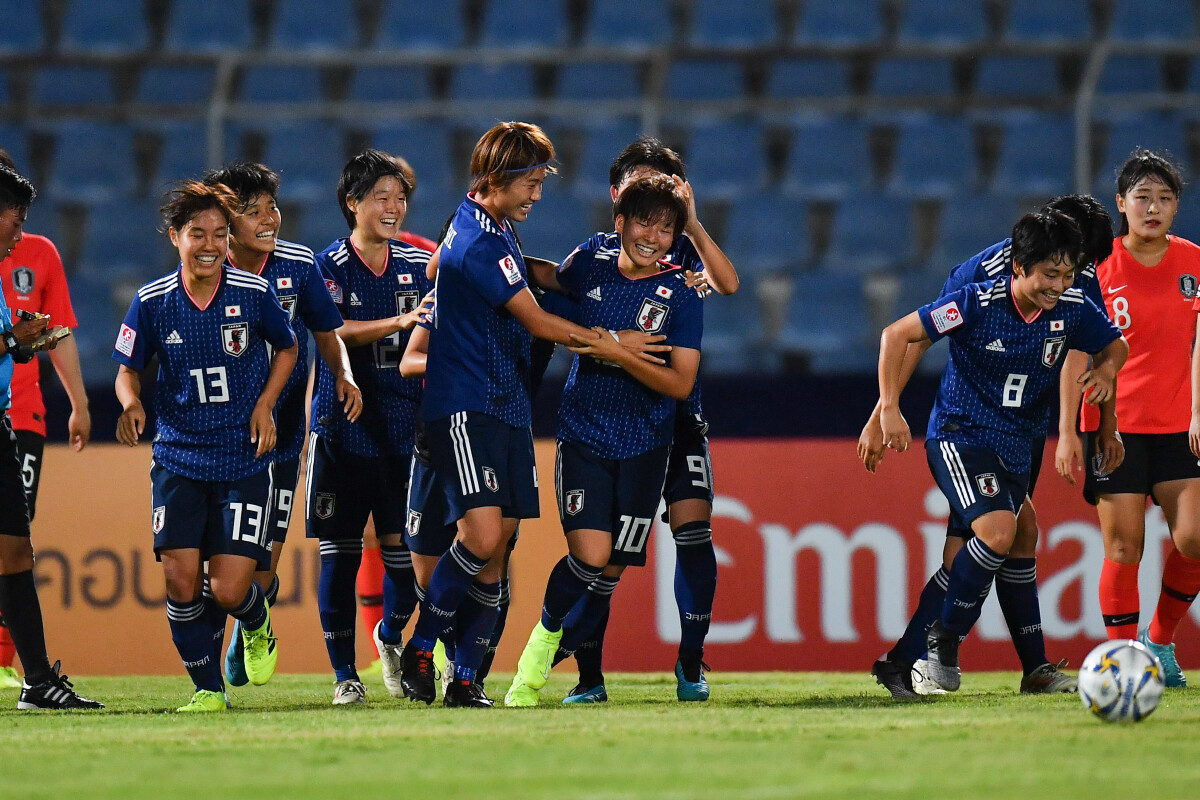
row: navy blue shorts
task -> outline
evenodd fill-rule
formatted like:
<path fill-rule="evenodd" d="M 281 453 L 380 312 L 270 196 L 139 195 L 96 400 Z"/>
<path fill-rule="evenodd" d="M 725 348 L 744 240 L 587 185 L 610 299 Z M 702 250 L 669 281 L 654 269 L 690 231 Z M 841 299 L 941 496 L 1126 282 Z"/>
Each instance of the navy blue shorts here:
<path fill-rule="evenodd" d="M 30 538 L 30 517 L 24 483 L 22 477 L 22 464 L 19 457 L 17 443 L 7 411 L 0 411 L 0 534 L 26 538 Z"/>
<path fill-rule="evenodd" d="M 457 533 L 457 527 L 454 521 L 448 521 L 449 510 L 443 490 L 439 483 L 439 477 L 431 465 L 414 455 L 411 464 L 408 487 L 406 524 L 404 536 L 405 543 L 414 554 L 440 557 L 449 549 Z"/>
<path fill-rule="evenodd" d="M 476 412 L 459 412 L 450 417 L 426 422 L 431 464 L 437 472 L 449 512 L 447 520 L 457 522 L 470 508 L 499 507 L 504 518 L 526 519 L 540 516 L 537 477 L 532 434 L 530 429 L 511 426 L 492 416 Z"/>
<path fill-rule="evenodd" d="M 152 525 L 155 555 L 161 557 L 161 551 L 176 549 L 199 549 L 204 560 L 222 554 L 243 556 L 255 561 L 260 571 L 270 567 L 269 541 L 273 491 L 273 466 L 236 481 L 202 481 L 181 476 L 153 462 L 151 472 L 152 494 Z"/>
<path fill-rule="evenodd" d="M 313 432 L 309 440 L 306 485 L 306 536 L 323 540 L 347 540 L 362 539 L 369 516 L 373 519 L 377 536 L 403 533 L 405 525 L 405 501 L 409 457 L 367 457 L 352 453 Z"/>
<path fill-rule="evenodd" d="M 1046 440 L 1044 436 L 1032 442 L 1029 479 L 1028 497 L 1032 498 L 1043 458 Z M 965 539 L 971 539 L 974 535 L 969 526 L 960 524 L 952 514 L 947 523 L 947 538 L 952 536 Z"/>
<path fill-rule="evenodd" d="M 668 506 L 682 500 L 697 499 L 712 503 L 714 498 L 713 474 L 707 434 L 708 424 L 698 415 L 679 415 L 676 420 L 662 496 Z"/>
<path fill-rule="evenodd" d="M 954 443 L 930 438 L 925 444 L 929 468 L 939 487 L 948 500 L 951 508 L 951 525 L 969 529 L 973 521 L 984 514 L 996 511 L 1008 511 L 1017 515 L 1027 495 L 1028 475 L 1012 473 L 1004 467 L 998 455 L 984 447 Z"/>
<path fill-rule="evenodd" d="M 275 490 L 272 506 L 270 543 L 285 542 L 294 506 L 296 488 L 298 483 L 300 458 L 293 458 L 274 462 Z"/>
<path fill-rule="evenodd" d="M 669 447 L 661 447 L 627 459 L 616 460 L 601 458 L 585 445 L 573 442 L 558 441 L 556 467 L 556 489 L 560 518 L 565 532 L 584 529 L 606 531 L 613 535 L 613 546 L 609 564 L 628 566 L 645 566 L 648 538 L 659 503 L 666 474 Z"/>
<path fill-rule="evenodd" d="M 1094 506 L 1101 495 L 1127 493 L 1153 495 L 1153 487 L 1161 482 L 1200 478 L 1200 461 L 1191 452 L 1187 432 L 1159 434 L 1121 434 L 1126 457 L 1117 469 L 1106 475 L 1100 475 L 1097 471 L 1099 464 L 1096 441 L 1097 432 L 1085 433 L 1085 461 L 1087 468 L 1084 491 L 1085 499 Z"/>

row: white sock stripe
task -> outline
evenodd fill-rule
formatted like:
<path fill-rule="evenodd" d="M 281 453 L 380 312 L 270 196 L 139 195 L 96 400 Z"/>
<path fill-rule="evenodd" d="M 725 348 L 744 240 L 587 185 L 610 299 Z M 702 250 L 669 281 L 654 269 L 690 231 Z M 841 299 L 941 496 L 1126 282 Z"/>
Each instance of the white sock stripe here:
<path fill-rule="evenodd" d="M 677 545 L 694 545 L 707 543 L 712 541 L 712 532 L 711 528 L 694 530 L 683 533 L 673 533 L 673 537 Z"/>
<path fill-rule="evenodd" d="M 981 566 L 990 571 L 998 571 L 1002 565 L 1004 560 L 1003 557 L 990 552 L 986 546 L 975 537 L 967 542 L 968 554 Z"/>
<path fill-rule="evenodd" d="M 1023 569 L 1012 569 L 1006 565 L 1001 567 L 998 572 L 997 579 L 1010 583 L 1029 583 L 1036 582 L 1037 573 L 1035 567 Z"/>
<path fill-rule="evenodd" d="M 421 587 L 421 586 L 414 584 L 414 590 L 419 602 L 423 602 L 426 597 L 426 590 Z"/>
<path fill-rule="evenodd" d="M 265 597 L 261 589 L 253 582 L 242 605 L 229 613 L 235 617 L 248 613 L 256 604 L 261 597 L 265 601 Z"/>
<path fill-rule="evenodd" d="M 468 597 L 485 606 L 495 607 L 499 605 L 500 599 L 500 595 L 499 591 L 493 591 L 485 590 L 477 584 L 473 584 L 468 591 Z"/>
<path fill-rule="evenodd" d="M 574 575 L 579 579 L 589 584 L 589 585 L 601 575 L 603 569 L 593 567 L 568 554 L 567 559 L 568 566 Z"/>
<path fill-rule="evenodd" d="M 381 558 L 385 566 L 397 569 L 404 569 L 412 567 L 412 559 L 411 552 L 406 549 L 395 552 L 388 552 L 381 548 Z"/>
<path fill-rule="evenodd" d="M 180 622 L 187 622 L 194 621 L 202 616 L 205 612 L 205 604 L 200 600 L 185 604 L 178 604 L 168 598 L 167 603 L 167 616 L 171 621 Z"/>
<path fill-rule="evenodd" d="M 361 555 L 363 547 L 362 540 L 320 540 L 319 547 L 320 555 L 348 554 L 357 554 Z"/>
<path fill-rule="evenodd" d="M 959 454 L 955 446 L 951 443 L 942 441 L 939 446 L 941 450 L 961 505 L 965 508 L 975 503 L 975 496 L 972 490 Z"/>
<path fill-rule="evenodd" d="M 467 549 L 457 541 L 448 552 L 464 571 L 473 577 L 478 574 L 486 564 L 486 562 L 480 563 L 472 561 L 472 556 Z"/>
<path fill-rule="evenodd" d="M 942 590 L 946 590 L 948 587 L 949 574 L 944 568 L 940 568 L 934 575 L 934 581 Z"/>
<path fill-rule="evenodd" d="M 609 578 L 602 576 L 593 581 L 587 590 L 598 596 L 610 596 L 614 591 L 619 582 L 619 578 Z"/>

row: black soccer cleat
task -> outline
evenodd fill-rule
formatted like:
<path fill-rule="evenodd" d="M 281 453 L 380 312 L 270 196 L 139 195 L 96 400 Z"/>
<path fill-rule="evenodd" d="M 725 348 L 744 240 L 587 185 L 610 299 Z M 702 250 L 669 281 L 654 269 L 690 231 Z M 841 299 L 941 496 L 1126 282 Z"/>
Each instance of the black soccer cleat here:
<path fill-rule="evenodd" d="M 488 698 L 481 684 L 468 681 L 452 680 L 446 687 L 443 703 L 444 707 L 485 708 L 494 708 L 494 701 Z"/>
<path fill-rule="evenodd" d="M 410 640 L 401 653 L 401 684 L 404 694 L 411 700 L 431 704 L 436 697 L 437 674 L 433 662 L 433 652 L 416 649 Z"/>
<path fill-rule="evenodd" d="M 961 670 L 959 666 L 958 650 L 961 641 L 959 635 L 945 629 L 939 619 L 930 626 L 927 635 L 928 663 L 928 673 L 933 682 L 948 692 L 958 691 L 961 684 Z"/>
<path fill-rule="evenodd" d="M 873 663 L 871 673 L 879 684 L 888 690 L 894 700 L 916 699 L 918 696 L 913 687 L 912 678 L 912 666 L 899 661 L 889 659 L 886 655 Z"/>
<path fill-rule="evenodd" d="M 66 675 L 60 674 L 61 662 L 56 660 L 52 668 L 52 676 L 35 684 L 24 683 L 17 704 L 18 710 L 92 710 L 105 708 L 102 703 L 82 697 L 74 691 L 73 686 Z"/>

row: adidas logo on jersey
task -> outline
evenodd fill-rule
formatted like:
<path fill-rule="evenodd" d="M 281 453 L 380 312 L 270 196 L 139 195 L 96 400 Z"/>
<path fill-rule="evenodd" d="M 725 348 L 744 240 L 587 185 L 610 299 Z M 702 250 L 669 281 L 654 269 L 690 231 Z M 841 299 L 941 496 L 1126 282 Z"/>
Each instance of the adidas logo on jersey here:
<path fill-rule="evenodd" d="M 1006 352 L 1001 340 L 998 338 L 988 344 L 985 349 L 996 352 Z"/>
<path fill-rule="evenodd" d="M 600 287 L 595 287 L 587 292 L 587 297 L 594 300 L 598 301 L 602 300 Z"/>
<path fill-rule="evenodd" d="M 183 340 L 177 330 L 172 330 L 165 340 L 165 344 L 169 345 L 176 344 L 182 344 Z"/>
<path fill-rule="evenodd" d="M 350 296 L 350 306 L 361 306 L 362 302 L 359 299 L 356 294 L 352 292 Z"/>

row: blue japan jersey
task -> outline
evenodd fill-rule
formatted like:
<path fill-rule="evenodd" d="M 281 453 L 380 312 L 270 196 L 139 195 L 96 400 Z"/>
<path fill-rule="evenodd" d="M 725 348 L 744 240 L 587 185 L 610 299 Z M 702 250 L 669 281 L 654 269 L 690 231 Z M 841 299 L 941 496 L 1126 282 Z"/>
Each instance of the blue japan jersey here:
<path fill-rule="evenodd" d="M 1011 277 L 1013 273 L 1011 246 L 1012 242 L 1011 238 L 1007 238 L 987 248 L 966 261 L 952 268 L 940 294 L 944 297 L 971 283 L 980 283 L 1002 277 Z M 1090 299 L 1107 315 L 1107 309 L 1096 276 L 1096 264 L 1092 263 L 1076 271 L 1072 288 L 1082 290 L 1083 294 Z"/>
<path fill-rule="evenodd" d="M 317 269 L 312 251 L 304 246 L 280 240 L 259 273 L 274 289 L 284 311 L 288 314 L 298 345 L 297 363 L 284 388 L 276 405 L 277 445 L 273 453 L 274 460 L 281 461 L 297 458 L 303 448 L 305 436 L 304 396 L 307 388 L 309 331 L 330 332 L 341 326 L 342 319 L 325 286 L 324 280 Z"/>
<path fill-rule="evenodd" d="M 595 236 L 570 255 L 559 268 L 558 279 L 563 288 L 580 299 L 575 321 L 585 327 L 599 326 L 612 330 L 637 329 L 666 336 L 666 344 L 700 350 L 703 330 L 702 301 L 686 283 L 682 270 L 677 265 L 636 281 L 625 276 L 618 267 L 619 237 L 612 233 Z M 651 390 L 620 368 L 605 365 L 590 357 L 575 356 L 560 407 L 558 439 L 584 444 L 604 459 L 626 459 L 672 443 L 677 401 Z"/>
<path fill-rule="evenodd" d="M 154 461 L 172 472 L 197 481 L 234 481 L 265 469 L 275 454 L 255 458 L 256 445 L 250 441 L 249 425 L 253 409 L 267 381 L 271 357 L 267 346 L 285 350 L 296 342 L 290 323 L 274 292 L 263 278 L 224 265 L 217 290 L 204 308 L 198 307 L 185 288 L 179 269 L 140 288 L 121 326 L 113 356 L 120 363 L 139 372 L 157 355 L 159 367 L 155 406 L 157 429 L 153 447 Z"/>
<path fill-rule="evenodd" d="M 1053 399 L 1067 348 L 1095 354 L 1122 335 L 1099 308 L 1078 289 L 1067 290 L 1053 309 L 1036 313 L 1032 320 L 1025 321 L 1016 307 L 1008 277 L 992 281 L 970 284 L 917 310 L 927 335 L 935 342 L 944 337 L 950 337 L 950 359 L 942 378 L 927 430 L 927 438 L 986 447 L 997 454 L 1009 470 L 1019 474 L 1029 472 L 1031 441 L 1044 434 L 1046 414 Z"/>
<path fill-rule="evenodd" d="M 11 402 L 11 385 L 14 369 L 14 362 L 11 354 L 6 352 L 0 359 L 0 412 L 9 409 Z M 12 326 L 11 313 L 5 302 L 2 291 L 0 294 L 0 332 L 10 330 Z"/>
<path fill-rule="evenodd" d="M 431 337 L 426 372 L 423 416 L 426 421 L 442 419 L 460 411 L 472 411 L 494 416 L 510 426 L 525 428 L 531 424 L 529 377 L 531 335 L 503 306 L 528 286 L 525 262 L 510 225 L 497 223 L 470 195 L 458 208 L 443 241 L 437 278 L 438 306 L 434 325 L 438 335 Z"/>
<path fill-rule="evenodd" d="M 337 398 L 334 377 L 323 359 L 319 361 L 312 407 L 313 431 L 351 452 L 368 457 L 411 455 L 413 448 L 414 429 L 422 398 L 422 379 L 402 377 L 398 368 L 411 332 L 402 330 L 368 345 L 348 348 L 351 367 L 363 396 L 363 412 L 354 423 L 348 421 Z M 389 241 L 389 262 L 381 274 L 374 273 L 360 258 L 348 239 L 339 239 L 315 257 L 328 293 L 343 319 L 365 321 L 392 317 L 412 311 L 432 287 L 424 271 L 431 253 L 396 240 Z"/>

